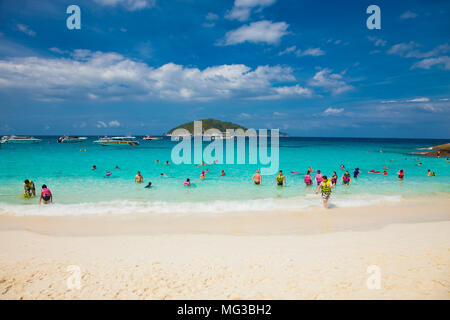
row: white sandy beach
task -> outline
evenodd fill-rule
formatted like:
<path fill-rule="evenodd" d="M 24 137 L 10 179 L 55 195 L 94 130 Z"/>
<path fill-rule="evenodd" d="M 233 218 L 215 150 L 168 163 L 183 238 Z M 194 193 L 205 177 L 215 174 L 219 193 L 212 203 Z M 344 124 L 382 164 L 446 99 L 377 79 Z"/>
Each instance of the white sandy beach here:
<path fill-rule="evenodd" d="M 169 219 L 142 217 L 19 217 L 7 215 L 0 216 L 0 299 L 266 299 L 450 299 L 450 199 L 435 200 L 405 201 L 400 204 L 353 208 L 314 209 L 290 214 L 276 213 L 207 217 L 202 215 Z M 369 274 L 366 269 L 372 265 L 378 266 L 381 273 L 381 289 L 369 289 L 366 284 Z M 71 274 L 67 268 L 73 264 L 81 268 L 81 288 L 68 288 L 67 280 Z"/>

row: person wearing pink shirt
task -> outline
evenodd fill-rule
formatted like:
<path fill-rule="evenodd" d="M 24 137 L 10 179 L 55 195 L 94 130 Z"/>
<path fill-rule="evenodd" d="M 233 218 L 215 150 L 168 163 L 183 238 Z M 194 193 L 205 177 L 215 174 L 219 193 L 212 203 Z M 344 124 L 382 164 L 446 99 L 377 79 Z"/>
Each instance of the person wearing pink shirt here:
<path fill-rule="evenodd" d="M 321 183 L 323 179 L 323 175 L 322 175 L 320 170 L 317 170 L 317 174 L 316 174 L 315 178 L 317 185 L 321 185 L 319 184 Z"/>

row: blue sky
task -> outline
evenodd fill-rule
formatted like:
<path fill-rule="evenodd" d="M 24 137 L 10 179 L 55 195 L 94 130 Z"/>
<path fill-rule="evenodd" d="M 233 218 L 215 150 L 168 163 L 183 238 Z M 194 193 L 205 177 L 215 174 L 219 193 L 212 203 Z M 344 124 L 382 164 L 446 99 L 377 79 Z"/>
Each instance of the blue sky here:
<path fill-rule="evenodd" d="M 294 136 L 449 138 L 450 108 L 450 3 L 445 1 L 335 1 L 251 0 L 222 1 L 166 0 L 137 0 L 45 1 L 7 0 L 0 3 L 0 134 L 58 135 L 63 134 L 103 135 L 108 134 L 160 134 L 183 122 L 209 117 L 235 122 L 251 128 L 277 128 Z M 366 26 L 366 7 L 376 3 L 381 9 L 381 30 L 369 30 Z M 66 26 L 66 8 L 73 3 L 81 8 L 81 30 L 69 30 Z"/>

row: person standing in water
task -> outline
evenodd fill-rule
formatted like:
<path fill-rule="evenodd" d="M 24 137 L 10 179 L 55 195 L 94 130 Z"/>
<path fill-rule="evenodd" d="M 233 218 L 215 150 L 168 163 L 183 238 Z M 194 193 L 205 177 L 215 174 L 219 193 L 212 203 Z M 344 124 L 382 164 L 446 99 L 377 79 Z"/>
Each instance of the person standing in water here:
<path fill-rule="evenodd" d="M 191 185 L 190 180 L 188 177 L 184 183 L 184 186 L 190 186 Z"/>
<path fill-rule="evenodd" d="M 328 182 L 327 176 L 323 176 L 321 183 L 319 185 L 316 190 L 316 194 L 321 190 L 322 197 L 323 201 L 323 205 L 325 209 L 328 209 L 328 201 L 330 197 L 331 193 L 331 189 L 335 186 L 329 181 Z"/>
<path fill-rule="evenodd" d="M 312 171 L 308 170 L 304 178 L 304 180 L 306 187 L 308 187 L 312 185 L 312 179 L 310 173 Z"/>
<path fill-rule="evenodd" d="M 151 188 L 152 187 L 152 183 L 151 182 L 147 182 L 149 183 L 143 188 Z"/>
<path fill-rule="evenodd" d="M 286 181 L 285 177 L 282 172 L 282 170 L 280 170 L 278 175 L 277 176 L 275 180 L 278 186 L 283 186 L 283 182 L 284 182 L 284 186 L 286 186 Z"/>
<path fill-rule="evenodd" d="M 323 176 L 324 175 L 322 175 L 320 170 L 317 170 L 317 173 L 315 178 L 317 185 L 320 185 L 321 181 L 322 183 Z"/>
<path fill-rule="evenodd" d="M 259 185 L 262 184 L 262 178 L 260 172 L 259 174 L 259 169 L 257 169 L 255 174 L 253 175 L 252 180 L 255 185 Z"/>
<path fill-rule="evenodd" d="M 52 195 L 51 191 L 49 190 L 45 184 L 43 185 L 42 186 L 40 197 L 39 202 L 40 205 L 42 200 L 44 204 L 48 204 L 52 203 L 53 198 Z"/>
<path fill-rule="evenodd" d="M 358 178 L 360 173 L 359 168 L 355 168 L 354 172 L 353 175 L 354 173 L 354 178 Z"/>
<path fill-rule="evenodd" d="M 141 171 L 138 171 L 136 176 L 135 177 L 135 183 L 143 183 L 144 181 L 144 179 L 140 172 Z"/>
<path fill-rule="evenodd" d="M 333 175 L 331 179 L 331 183 L 335 186 L 337 183 L 337 181 L 338 177 L 336 172 L 333 172 Z"/>
<path fill-rule="evenodd" d="M 28 198 L 36 195 L 35 185 L 33 181 L 26 179 L 24 182 L 24 197 L 26 197 Z"/>
<path fill-rule="evenodd" d="M 225 170 L 221 170 L 221 176 L 225 176 L 226 175 L 224 171 Z"/>
<path fill-rule="evenodd" d="M 399 180 L 403 180 L 404 178 L 404 170 L 402 169 L 397 173 L 398 175 Z"/>
<path fill-rule="evenodd" d="M 201 180 L 204 180 L 206 178 L 205 171 L 202 171 L 200 177 Z"/>
<path fill-rule="evenodd" d="M 346 171 L 342 177 L 341 179 L 342 183 L 342 184 L 346 185 L 350 185 L 351 183 L 351 179 L 350 175 L 348 171 Z"/>

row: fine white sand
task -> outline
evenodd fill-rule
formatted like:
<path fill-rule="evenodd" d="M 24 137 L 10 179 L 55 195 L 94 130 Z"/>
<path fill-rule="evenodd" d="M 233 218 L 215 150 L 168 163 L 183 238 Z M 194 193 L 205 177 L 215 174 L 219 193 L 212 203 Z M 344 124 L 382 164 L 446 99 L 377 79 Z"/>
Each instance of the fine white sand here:
<path fill-rule="evenodd" d="M 268 215 L 259 216 L 255 215 L 242 216 L 244 223 L 240 228 L 239 215 L 217 217 L 223 227 L 215 225 L 214 218 L 199 218 L 172 220 L 172 228 L 166 220 L 159 225 L 153 220 L 133 218 L 112 220 L 107 216 L 95 218 L 82 218 L 64 220 L 45 217 L 14 217 L 0 216 L 0 299 L 249 299 L 450 299 L 450 224 L 449 199 L 438 201 L 350 209 L 312 210 L 306 213 L 279 215 L 278 223 Z M 368 278 L 377 276 L 367 272 L 369 265 L 380 271 L 380 289 L 369 289 L 366 283 Z M 81 269 L 80 289 L 69 287 L 66 282 L 75 279 L 77 272 L 67 268 L 73 264 Z M 204 232 L 193 225 L 200 224 L 215 226 L 212 232 Z M 292 224 L 316 226 L 313 233 L 303 228 L 295 229 Z M 349 223 L 345 225 L 335 225 L 340 216 Z M 267 230 L 260 230 L 263 226 L 261 219 L 268 219 Z M 116 225 L 121 223 L 126 227 L 123 233 Z M 250 227 L 252 218 L 259 230 Z M 107 231 L 101 228 L 102 221 L 108 226 Z M 142 228 L 147 223 L 153 227 Z M 274 232 L 279 227 L 282 232 Z M 313 216 L 321 218 L 314 221 Z"/>

